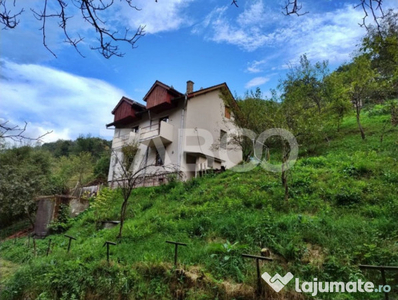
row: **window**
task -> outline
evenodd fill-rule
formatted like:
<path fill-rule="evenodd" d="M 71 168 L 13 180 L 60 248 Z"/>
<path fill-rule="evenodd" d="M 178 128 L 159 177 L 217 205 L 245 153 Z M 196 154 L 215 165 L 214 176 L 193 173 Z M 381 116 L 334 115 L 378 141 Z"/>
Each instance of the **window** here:
<path fill-rule="evenodd" d="M 231 118 L 231 114 L 230 109 L 228 106 L 225 106 L 225 118 L 230 119 Z"/>
<path fill-rule="evenodd" d="M 212 157 L 208 157 L 207 160 L 207 166 L 212 169 L 214 164 L 214 158 Z"/>
<path fill-rule="evenodd" d="M 227 143 L 227 133 L 225 131 L 221 130 L 220 131 L 220 148 L 226 149 Z"/>

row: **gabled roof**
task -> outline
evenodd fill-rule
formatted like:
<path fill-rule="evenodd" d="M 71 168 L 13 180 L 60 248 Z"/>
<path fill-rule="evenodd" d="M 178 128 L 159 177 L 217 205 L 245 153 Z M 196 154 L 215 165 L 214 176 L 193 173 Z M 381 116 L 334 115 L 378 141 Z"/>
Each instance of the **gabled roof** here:
<path fill-rule="evenodd" d="M 193 97 L 201 95 L 212 91 L 224 88 L 231 94 L 232 97 L 232 94 L 229 88 L 225 82 L 223 83 L 206 88 L 198 90 L 188 94 L 188 98 L 193 98 Z"/>
<path fill-rule="evenodd" d="M 184 95 L 183 94 L 176 90 L 174 88 L 167 85 L 157 80 L 155 82 L 150 89 L 146 94 L 143 99 L 146 102 L 148 97 L 154 89 L 158 86 L 159 86 L 165 89 L 171 94 L 175 97 L 179 97 Z"/>
<path fill-rule="evenodd" d="M 132 106 L 139 109 L 140 110 L 145 110 L 146 108 L 145 106 L 135 101 L 124 96 L 121 99 L 112 111 L 112 113 L 113 115 L 118 108 L 123 102 L 126 102 Z"/>

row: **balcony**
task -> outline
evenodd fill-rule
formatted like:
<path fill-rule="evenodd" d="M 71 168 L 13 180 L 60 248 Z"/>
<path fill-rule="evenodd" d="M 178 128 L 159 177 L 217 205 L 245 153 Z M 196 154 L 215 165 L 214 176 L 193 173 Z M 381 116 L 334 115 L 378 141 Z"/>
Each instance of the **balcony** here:
<path fill-rule="evenodd" d="M 141 128 L 140 133 L 140 143 L 142 143 L 147 146 L 151 146 L 159 142 L 163 143 L 163 145 L 166 145 L 172 143 L 173 139 L 173 132 L 174 130 L 173 125 L 170 124 L 162 121 L 160 123 L 145 127 Z"/>
<path fill-rule="evenodd" d="M 123 134 L 123 131 L 118 138 L 117 136 L 113 138 L 112 147 L 112 148 L 117 149 L 115 148 L 120 148 L 125 145 L 131 143 L 137 139 L 138 135 L 134 132 L 130 131 L 131 129 L 127 129 L 129 130 L 129 132 Z"/>

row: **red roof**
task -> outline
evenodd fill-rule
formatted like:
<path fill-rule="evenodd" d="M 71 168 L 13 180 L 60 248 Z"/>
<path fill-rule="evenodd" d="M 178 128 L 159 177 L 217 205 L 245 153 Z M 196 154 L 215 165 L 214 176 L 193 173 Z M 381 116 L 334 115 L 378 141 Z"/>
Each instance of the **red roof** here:
<path fill-rule="evenodd" d="M 112 114 L 114 114 L 118 107 L 124 102 L 126 102 L 136 108 L 143 110 L 147 109 L 146 108 L 145 106 L 135 101 L 124 96 L 121 99 L 112 111 Z"/>

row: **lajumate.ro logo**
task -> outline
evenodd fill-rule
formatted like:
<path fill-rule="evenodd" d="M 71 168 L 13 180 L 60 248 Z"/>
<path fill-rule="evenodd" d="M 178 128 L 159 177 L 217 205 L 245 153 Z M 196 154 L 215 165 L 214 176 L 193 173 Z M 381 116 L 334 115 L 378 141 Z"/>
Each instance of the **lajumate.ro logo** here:
<path fill-rule="evenodd" d="M 315 277 L 312 282 L 306 282 L 308 281 L 300 282 L 300 278 L 295 278 L 295 291 L 301 293 L 309 293 L 313 296 L 315 296 L 319 293 L 383 293 L 388 293 L 392 290 L 390 285 L 381 285 L 377 286 L 372 282 L 366 282 L 359 279 L 358 281 L 342 282 L 323 282 L 319 281 Z M 289 272 L 283 277 L 277 273 L 277 274 L 272 277 L 269 273 L 264 272 L 261 277 L 266 281 L 269 286 L 277 292 L 279 292 L 294 278 L 293 274 Z"/>

